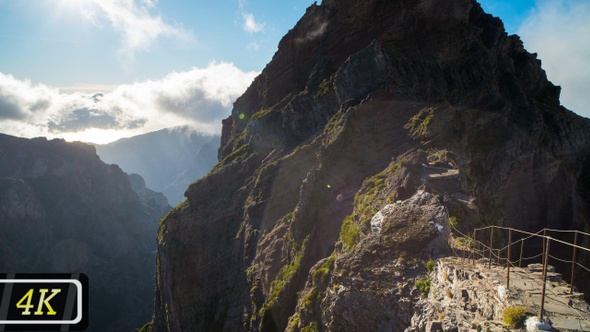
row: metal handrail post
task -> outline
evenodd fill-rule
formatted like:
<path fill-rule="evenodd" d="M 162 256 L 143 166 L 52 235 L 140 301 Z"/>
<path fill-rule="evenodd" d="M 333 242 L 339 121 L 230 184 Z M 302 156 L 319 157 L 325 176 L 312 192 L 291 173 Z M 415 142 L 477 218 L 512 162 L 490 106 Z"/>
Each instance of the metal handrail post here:
<path fill-rule="evenodd" d="M 490 228 L 490 237 L 489 254 L 489 260 L 488 269 L 491 269 L 491 262 L 493 246 L 493 228 L 494 227 Z"/>
<path fill-rule="evenodd" d="M 472 263 L 474 267 L 475 265 L 475 251 L 477 247 L 476 246 L 476 234 L 477 230 L 474 230 L 473 234 L 473 238 L 471 243 L 472 249 Z"/>
<path fill-rule="evenodd" d="M 544 228 L 543 233 L 543 251 L 541 252 L 545 252 L 546 250 L 546 243 L 547 239 L 546 235 L 546 231 Z M 544 260 L 545 258 L 543 255 L 542 257 L 542 264 L 544 264 Z"/>
<path fill-rule="evenodd" d="M 575 265 L 577 245 L 577 237 L 578 233 L 576 232 L 574 236 L 574 243 L 572 259 L 571 277 L 570 290 L 570 295 L 572 295 L 573 294 L 575 270 Z"/>
<path fill-rule="evenodd" d="M 547 237 L 545 243 L 546 241 L 546 251 L 544 256 L 545 258 L 543 264 L 543 276 L 542 297 L 541 302 L 540 319 L 542 322 L 543 318 L 544 304 L 546 288 L 547 268 L 549 252 L 550 243 L 551 237 Z"/>
<path fill-rule="evenodd" d="M 463 265 L 465 257 L 466 246 L 462 246 L 462 255 L 461 262 Z"/>
<path fill-rule="evenodd" d="M 510 228 L 509 230 L 508 244 L 507 261 L 507 275 L 506 288 L 509 289 L 510 279 L 510 268 L 511 250 L 511 245 L 512 231 Z"/>
<path fill-rule="evenodd" d="M 521 238 L 521 243 L 520 254 L 519 263 L 519 267 L 522 267 L 523 250 L 524 243 L 524 239 Z"/>

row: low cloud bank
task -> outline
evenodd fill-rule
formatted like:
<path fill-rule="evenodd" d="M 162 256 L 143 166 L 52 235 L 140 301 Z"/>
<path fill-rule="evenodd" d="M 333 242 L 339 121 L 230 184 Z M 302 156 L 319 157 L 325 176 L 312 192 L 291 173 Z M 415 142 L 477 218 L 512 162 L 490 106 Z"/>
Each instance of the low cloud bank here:
<path fill-rule="evenodd" d="M 189 71 L 171 73 L 159 80 L 150 80 L 133 84 L 119 86 L 110 92 L 82 93 L 63 94 L 57 88 L 18 79 L 10 75 L 0 73 L 0 132 L 13 135 L 28 137 L 38 136 L 63 137 L 70 139 L 84 139 L 84 132 L 93 134 L 87 140 L 99 143 L 118 138 L 152 131 L 171 126 L 190 125 L 200 132 L 208 134 L 219 133 L 221 125 L 221 120 L 229 114 L 233 101 L 243 93 L 257 74 L 256 72 L 244 72 L 230 63 L 210 63 L 206 68 L 194 68 Z"/>
<path fill-rule="evenodd" d="M 537 52 L 548 77 L 554 84 L 562 86 L 561 102 L 564 106 L 581 115 L 590 118 L 590 65 L 588 61 L 590 53 L 590 4 L 587 0 L 539 0 L 537 5 L 520 27 L 518 33 L 522 38 L 527 49 L 531 52 Z"/>

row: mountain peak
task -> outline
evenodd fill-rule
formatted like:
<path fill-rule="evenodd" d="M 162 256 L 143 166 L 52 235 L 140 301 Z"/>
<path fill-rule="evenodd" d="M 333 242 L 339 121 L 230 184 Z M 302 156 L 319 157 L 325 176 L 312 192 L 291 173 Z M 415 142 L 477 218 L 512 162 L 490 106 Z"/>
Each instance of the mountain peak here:
<path fill-rule="evenodd" d="M 549 82 L 536 55 L 526 52 L 519 37 L 507 35 L 500 20 L 484 13 L 479 3 L 471 0 L 329 1 L 311 7 L 281 41 L 276 55 L 235 104 L 231 116 L 224 120 L 219 162 L 207 176 L 192 184 L 186 192 L 187 201 L 169 214 L 159 227 L 158 279 L 153 327 L 155 331 L 185 330 L 391 330 L 402 331 L 410 325 L 413 304 L 419 299 L 408 280 L 426 276 L 425 261 L 448 254 L 447 237 L 457 229 L 466 235 L 482 225 L 504 225 L 535 232 L 544 227 L 585 230 L 590 223 L 590 134 L 590 123 L 559 105 L 560 89 Z M 389 282 L 393 273 L 397 283 Z"/>
<path fill-rule="evenodd" d="M 231 116 L 224 121 L 220 160 L 246 142 L 259 148 L 271 150 L 280 146 L 292 147 L 318 133 L 339 108 L 328 104 L 339 105 L 347 100 L 361 101 L 368 93 L 386 90 L 404 97 L 460 105 L 504 109 L 515 104 L 546 103 L 558 109 L 560 89 L 549 82 L 536 55 L 526 52 L 518 36 L 508 36 L 500 20 L 484 12 L 479 4 L 474 0 L 388 1 L 324 1 L 320 6 L 312 5 L 293 29 L 281 40 L 277 53 L 245 93 L 236 102 Z M 269 131 L 276 134 L 272 142 L 256 140 L 260 136 L 266 137 Z M 262 126 L 265 133 L 256 134 Z"/>

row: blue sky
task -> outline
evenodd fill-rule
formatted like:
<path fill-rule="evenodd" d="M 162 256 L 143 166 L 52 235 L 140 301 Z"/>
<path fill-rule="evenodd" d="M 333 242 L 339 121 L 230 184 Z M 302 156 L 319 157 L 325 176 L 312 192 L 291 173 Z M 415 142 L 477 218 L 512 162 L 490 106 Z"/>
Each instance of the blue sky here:
<path fill-rule="evenodd" d="M 182 0 L 0 0 L 0 132 L 29 137 L 41 135 L 100 142 L 183 124 L 190 124 L 202 132 L 219 133 L 221 120 L 229 114 L 232 102 L 241 94 L 272 57 L 280 39 L 297 21 L 314 1 L 300 0 L 224 0 L 218 1 Z M 590 51 L 590 26 L 586 17 L 590 17 L 590 0 L 481 0 L 484 10 L 502 18 L 509 33 L 521 35 L 529 52 L 538 52 L 551 81 L 564 87 L 561 103 L 582 115 L 590 117 L 588 90 L 590 86 L 590 72 L 587 64 Z"/>
<path fill-rule="evenodd" d="M 206 67 L 210 61 L 227 61 L 246 71 L 260 71 L 275 52 L 278 40 L 293 26 L 313 1 L 304 0 L 274 1 L 250 1 L 226 0 L 220 1 L 186 0 L 135 1 L 134 11 L 123 4 L 128 1 L 106 0 L 0 0 L 0 71 L 21 78 L 29 78 L 34 82 L 47 84 L 58 87 L 70 87 L 76 84 L 90 84 L 113 85 L 160 78 L 173 71 L 182 71 L 197 67 Z M 108 15 L 121 15 L 121 19 L 133 19 L 146 13 L 152 18 L 160 17 L 163 24 L 173 29 L 171 33 L 163 32 L 153 40 L 145 39 L 134 50 L 124 50 L 125 34 Z M 251 15 L 260 27 L 259 31 L 244 29 L 246 15 Z M 113 3 L 113 8 L 111 13 L 97 3 Z M 144 22 L 147 29 L 151 24 Z"/>

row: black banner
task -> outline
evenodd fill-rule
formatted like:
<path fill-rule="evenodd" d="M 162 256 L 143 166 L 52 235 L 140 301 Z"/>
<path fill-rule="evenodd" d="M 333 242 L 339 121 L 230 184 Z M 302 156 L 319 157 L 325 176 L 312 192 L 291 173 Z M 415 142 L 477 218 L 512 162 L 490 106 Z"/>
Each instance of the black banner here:
<path fill-rule="evenodd" d="M 0 274 L 0 331 L 84 331 L 88 325 L 88 277 L 83 274 Z"/>

